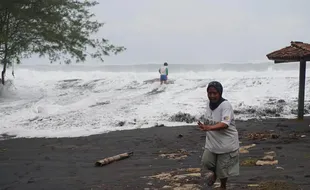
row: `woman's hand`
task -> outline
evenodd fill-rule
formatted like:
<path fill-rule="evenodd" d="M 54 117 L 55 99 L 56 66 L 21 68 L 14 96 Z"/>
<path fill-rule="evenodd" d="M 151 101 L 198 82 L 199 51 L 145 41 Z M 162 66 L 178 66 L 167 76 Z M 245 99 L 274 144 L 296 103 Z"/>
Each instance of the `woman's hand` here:
<path fill-rule="evenodd" d="M 211 130 L 211 126 L 209 125 L 205 125 L 200 122 L 201 121 L 198 121 L 198 125 L 201 130 L 204 131 L 210 131 Z"/>

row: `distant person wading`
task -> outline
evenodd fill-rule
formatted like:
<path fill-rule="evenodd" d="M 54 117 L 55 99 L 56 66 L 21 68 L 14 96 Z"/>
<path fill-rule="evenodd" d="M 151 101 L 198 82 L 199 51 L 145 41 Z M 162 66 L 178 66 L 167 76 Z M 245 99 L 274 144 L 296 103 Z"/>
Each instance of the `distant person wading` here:
<path fill-rule="evenodd" d="M 160 84 L 162 85 L 163 83 L 167 84 L 168 74 L 168 63 L 165 62 L 163 66 L 159 69 L 160 77 Z"/>

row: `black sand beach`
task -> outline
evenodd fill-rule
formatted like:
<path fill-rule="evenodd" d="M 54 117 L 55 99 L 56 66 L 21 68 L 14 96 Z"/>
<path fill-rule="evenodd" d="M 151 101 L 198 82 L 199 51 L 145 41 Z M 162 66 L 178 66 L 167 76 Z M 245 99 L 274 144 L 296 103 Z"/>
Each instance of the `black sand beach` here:
<path fill-rule="evenodd" d="M 139 189 L 146 190 L 167 188 L 174 189 L 209 189 L 200 187 L 203 181 L 199 176 L 200 158 L 205 141 L 205 133 L 194 126 L 183 126 L 181 127 L 156 127 L 145 129 L 129 130 L 78 138 L 58 138 L 47 139 L 43 138 L 27 139 L 12 139 L 0 141 L 0 189 L 21 189 L 25 190 L 46 189 L 69 189 Z M 280 119 L 273 119 L 260 121 L 254 120 L 243 122 L 238 120 L 237 125 L 239 131 L 241 146 L 255 144 L 255 146 L 247 149 L 248 153 L 240 153 L 241 172 L 240 176 L 229 179 L 230 189 L 310 189 L 310 119 L 307 118 L 303 121 Z M 95 160 L 131 151 L 135 154 L 129 158 L 101 167 L 94 167 Z M 274 165 L 256 166 L 256 161 L 264 156 L 264 152 L 274 151 L 273 155 L 279 164 Z M 165 176 L 169 177 L 165 180 L 153 179 L 146 177 L 162 173 L 166 172 Z M 175 152 L 182 153 L 169 156 L 184 156 L 179 159 L 169 159 L 167 154 Z M 183 175 L 187 167 L 193 174 L 188 176 Z"/>

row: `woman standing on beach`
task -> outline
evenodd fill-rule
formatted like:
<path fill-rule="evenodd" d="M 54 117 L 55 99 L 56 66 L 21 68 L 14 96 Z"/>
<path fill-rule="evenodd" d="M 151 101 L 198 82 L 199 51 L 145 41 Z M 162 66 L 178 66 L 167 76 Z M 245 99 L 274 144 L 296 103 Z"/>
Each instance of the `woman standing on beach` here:
<path fill-rule="evenodd" d="M 206 174 L 208 181 L 207 185 L 212 186 L 215 182 L 218 177 L 221 182 L 221 189 L 226 189 L 226 185 L 228 177 L 235 176 L 239 175 L 239 143 L 238 132 L 235 125 L 234 113 L 231 104 L 227 100 L 222 97 L 223 88 L 221 83 L 214 81 L 208 84 L 207 88 L 207 92 L 209 100 L 209 104 L 207 107 L 206 118 L 209 122 L 204 124 L 199 121 L 198 125 L 201 130 L 206 131 L 206 138 L 205 149 L 202 158 L 202 166 L 210 171 Z"/>

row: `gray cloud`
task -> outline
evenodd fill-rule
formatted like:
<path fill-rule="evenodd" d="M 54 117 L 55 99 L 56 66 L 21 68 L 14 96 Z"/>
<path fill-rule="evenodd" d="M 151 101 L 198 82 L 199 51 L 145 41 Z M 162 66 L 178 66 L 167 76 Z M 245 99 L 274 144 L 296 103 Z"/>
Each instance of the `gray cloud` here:
<path fill-rule="evenodd" d="M 98 19 L 106 24 L 97 36 L 105 36 L 113 43 L 126 46 L 129 50 L 117 56 L 107 57 L 106 64 L 133 64 L 160 63 L 167 61 L 172 64 L 177 63 L 209 63 L 232 62 L 267 61 L 265 55 L 269 52 L 288 45 L 291 40 L 297 40 L 309 42 L 309 37 L 310 27 L 308 24 L 310 20 L 307 11 L 310 1 L 304 0 L 268 0 L 243 0 L 225 1 L 203 0 L 135 0 L 128 1 L 122 0 L 100 0 L 100 4 L 93 10 L 96 14 Z M 34 62 L 29 60 L 25 62 Z"/>

